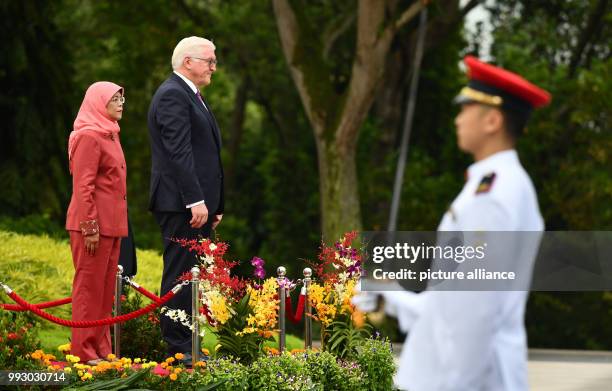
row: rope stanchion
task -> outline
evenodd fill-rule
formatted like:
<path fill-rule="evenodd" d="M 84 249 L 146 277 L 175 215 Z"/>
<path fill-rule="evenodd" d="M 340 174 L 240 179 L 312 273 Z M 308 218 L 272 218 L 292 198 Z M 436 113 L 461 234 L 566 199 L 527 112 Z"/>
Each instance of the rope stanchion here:
<path fill-rule="evenodd" d="M 185 283 L 176 284 L 174 288 L 161 297 L 159 302 L 154 302 L 143 308 L 124 315 L 97 320 L 73 321 L 60 318 L 46 312 L 27 302 L 13 291 L 6 284 L 0 284 L 4 288 L 7 295 L 22 307 L 49 321 L 63 326 L 75 328 L 88 328 L 109 325 L 119 322 L 124 322 L 136 318 L 154 310 L 164 304 L 171 299 L 181 290 Z"/>
<path fill-rule="evenodd" d="M 299 297 L 297 307 L 295 313 L 292 312 L 292 303 L 290 295 L 287 295 L 285 300 L 287 312 L 286 313 L 287 317 L 292 323 L 296 324 L 300 322 L 302 318 L 304 308 L 305 290 L 306 288 L 302 287 Z"/>
<path fill-rule="evenodd" d="M 286 328 L 285 321 L 286 307 L 285 309 L 286 301 L 285 303 L 287 291 L 286 284 L 287 286 L 286 273 L 286 268 L 280 265 L 277 269 L 278 294 L 279 302 L 278 322 L 279 328 L 279 346 L 278 350 L 282 353 L 285 349 L 286 343 Z"/>
<path fill-rule="evenodd" d="M 191 283 L 192 285 L 192 362 L 194 363 L 200 360 L 200 347 L 201 345 L 199 327 L 199 304 L 200 302 L 199 297 L 199 293 L 200 269 L 196 266 L 191 269 L 192 279 Z"/>
<path fill-rule="evenodd" d="M 312 310 L 311 305 L 309 299 L 310 290 L 312 281 L 312 268 L 305 268 L 303 271 L 304 278 L 303 283 L 304 294 L 305 298 L 304 319 L 304 339 L 305 349 L 312 349 Z"/>
<path fill-rule="evenodd" d="M 118 265 L 115 279 L 114 312 L 115 317 L 121 315 L 121 305 L 122 285 L 122 281 L 123 267 L 120 265 Z M 115 323 L 113 326 L 114 333 L 113 338 L 114 353 L 117 358 L 120 358 L 120 350 L 121 330 L 120 323 Z"/>
<path fill-rule="evenodd" d="M 70 303 L 72 302 L 72 297 L 68 297 L 52 301 L 35 304 L 33 304 L 36 308 L 43 309 L 50 308 Z M 20 312 L 24 311 L 28 311 L 27 309 L 15 304 L 6 304 L 2 303 L 4 304 L 0 304 L 0 308 L 10 311 Z"/>
<path fill-rule="evenodd" d="M 145 296 L 154 302 L 159 302 L 160 298 L 160 297 L 147 290 L 134 281 L 132 280 L 128 277 L 124 277 L 124 280 L 132 287 L 138 292 Z"/>

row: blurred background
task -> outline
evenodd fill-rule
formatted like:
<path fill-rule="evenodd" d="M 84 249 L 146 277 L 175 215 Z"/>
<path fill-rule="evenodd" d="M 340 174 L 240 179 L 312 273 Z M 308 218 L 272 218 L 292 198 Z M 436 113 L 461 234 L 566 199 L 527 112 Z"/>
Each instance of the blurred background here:
<path fill-rule="evenodd" d="M 2 46 L 0 73 L 0 115 L 3 120 L 0 148 L 0 231 L 47 236 L 68 243 L 63 224 L 71 193 L 66 151 L 68 135 L 86 89 L 94 81 L 109 80 L 125 87 L 126 104 L 121 126 L 121 139 L 128 166 L 128 206 L 138 248 L 158 251 L 162 245 L 158 228 L 148 209 L 150 154 L 146 116 L 151 97 L 160 83 L 169 76 L 171 52 L 180 39 L 194 34 L 214 40 L 219 64 L 211 85 L 203 91 L 219 122 L 224 142 L 223 156 L 226 178 L 226 213 L 217 235 L 230 244 L 230 258 L 247 261 L 256 255 L 266 260 L 269 274 L 281 263 L 297 279 L 306 259 L 315 259 L 322 236 L 329 242 L 347 230 L 386 230 L 397 160 L 414 61 L 418 16 L 379 36 L 389 41 L 378 50 L 364 51 L 358 38 L 366 15 L 387 25 L 397 22 L 416 2 L 408 0 L 369 1 L 327 0 L 265 1 L 261 0 L 87 1 L 1 0 L 0 7 Z M 608 0 L 542 0 L 474 1 L 442 0 L 429 3 L 425 44 L 398 221 L 398 230 L 435 230 L 444 211 L 462 187 L 464 172 L 471 159 L 457 149 L 453 121 L 458 109 L 450 103 L 466 79 L 460 63 L 465 54 L 475 54 L 518 73 L 553 93 L 552 105 L 536 113 L 517 150 L 536 187 L 547 230 L 612 230 L 611 104 L 612 100 L 612 9 Z M 572 293 L 548 292 L 531 294 L 527 318 L 530 347 L 612 349 L 612 292 Z M 276 24 L 289 18 L 281 5 L 289 3 L 298 40 L 296 56 L 287 60 L 280 36 L 292 33 Z M 370 83 L 361 97 L 348 94 L 359 75 L 353 66 L 356 57 L 369 65 L 364 76 Z M 3 249 L 0 273 L 11 274 L 4 257 L 16 249 Z M 305 74 L 304 83 L 297 85 L 291 71 Z M 352 128 L 339 133 L 341 121 L 352 122 Z"/>

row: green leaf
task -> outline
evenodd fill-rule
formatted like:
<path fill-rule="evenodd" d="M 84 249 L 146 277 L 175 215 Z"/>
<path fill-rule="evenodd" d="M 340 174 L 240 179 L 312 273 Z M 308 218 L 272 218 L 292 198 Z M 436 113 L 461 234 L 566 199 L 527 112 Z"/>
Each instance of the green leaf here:
<path fill-rule="evenodd" d="M 197 388 L 196 391 L 206 391 L 213 390 L 217 388 L 226 382 L 227 382 L 227 379 L 226 379 L 200 387 Z"/>

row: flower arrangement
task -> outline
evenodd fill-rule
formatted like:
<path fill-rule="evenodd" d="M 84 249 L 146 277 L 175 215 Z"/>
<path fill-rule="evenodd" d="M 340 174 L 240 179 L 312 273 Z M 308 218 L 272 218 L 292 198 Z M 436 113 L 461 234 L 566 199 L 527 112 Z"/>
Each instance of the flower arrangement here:
<path fill-rule="evenodd" d="M 209 239 L 193 240 L 178 239 L 178 243 L 195 253 L 199 261 L 201 314 L 199 318 L 201 334 L 207 329 L 215 333 L 219 342 L 217 353 L 252 362 L 262 351 L 264 342 L 273 338 L 276 328 L 279 304 L 278 295 L 278 284 L 275 278 L 265 279 L 264 260 L 255 256 L 251 261 L 256 279 L 248 281 L 231 275 L 232 269 L 239 263 L 225 260 L 224 257 L 229 246 L 223 242 L 214 242 Z M 163 314 L 191 329 L 193 320 L 183 311 L 162 308 Z M 188 279 L 189 274 L 182 277 Z"/>
<path fill-rule="evenodd" d="M 309 297 L 309 301 L 316 314 L 312 317 L 321 323 L 321 340 L 323 348 L 329 350 L 343 358 L 354 355 L 356 343 L 368 336 L 370 331 L 365 325 L 365 315 L 354 306 L 351 301 L 356 292 L 356 288 L 362 273 L 362 257 L 360 249 L 352 246 L 358 234 L 355 230 L 346 234 L 331 247 L 322 243 L 317 263 L 310 263 L 319 282 L 312 283 Z"/>

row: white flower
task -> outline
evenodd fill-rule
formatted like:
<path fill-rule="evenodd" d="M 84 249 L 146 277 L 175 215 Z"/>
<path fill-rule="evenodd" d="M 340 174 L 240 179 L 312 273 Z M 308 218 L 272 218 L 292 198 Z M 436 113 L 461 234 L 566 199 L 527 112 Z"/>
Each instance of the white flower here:
<path fill-rule="evenodd" d="M 182 313 L 179 313 L 178 317 L 180 322 L 183 323 L 187 321 L 187 314 L 184 312 L 180 312 Z"/>
<path fill-rule="evenodd" d="M 213 243 L 212 242 L 209 246 L 209 248 L 212 252 L 213 251 L 218 247 Z"/>

